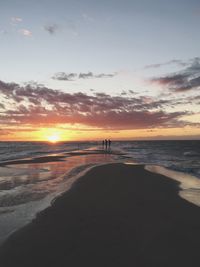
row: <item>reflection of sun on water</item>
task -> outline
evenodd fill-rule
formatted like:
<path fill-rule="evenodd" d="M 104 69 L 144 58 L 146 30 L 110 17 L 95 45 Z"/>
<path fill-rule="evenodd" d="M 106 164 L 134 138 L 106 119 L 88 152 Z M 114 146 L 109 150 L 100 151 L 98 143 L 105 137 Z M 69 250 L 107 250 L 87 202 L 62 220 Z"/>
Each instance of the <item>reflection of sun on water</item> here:
<path fill-rule="evenodd" d="M 55 134 L 57 133 L 53 134 L 47 137 L 47 140 L 52 143 L 56 143 L 60 141 L 61 140 L 59 134 Z"/>

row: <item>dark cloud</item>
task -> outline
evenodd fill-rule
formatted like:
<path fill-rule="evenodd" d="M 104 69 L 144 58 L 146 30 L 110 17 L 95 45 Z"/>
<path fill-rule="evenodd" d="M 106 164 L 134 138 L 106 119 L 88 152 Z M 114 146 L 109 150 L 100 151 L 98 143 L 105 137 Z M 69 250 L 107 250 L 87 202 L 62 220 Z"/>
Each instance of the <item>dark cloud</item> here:
<path fill-rule="evenodd" d="M 159 84 L 165 87 L 170 90 L 177 92 L 181 92 L 188 91 L 194 89 L 199 89 L 200 87 L 200 58 L 195 58 L 192 60 L 190 60 L 190 63 L 188 67 L 181 71 L 177 73 L 175 73 L 161 77 L 151 79 L 151 82 Z"/>
<path fill-rule="evenodd" d="M 52 78 L 52 79 L 57 80 L 66 81 L 70 81 L 75 80 L 73 79 L 77 77 L 77 74 L 75 73 L 70 73 L 58 72 L 60 73 L 56 73 Z"/>
<path fill-rule="evenodd" d="M 80 73 L 79 76 L 80 79 L 84 79 L 93 78 L 94 76 L 92 72 L 87 72 L 89 73 Z"/>
<path fill-rule="evenodd" d="M 175 112 L 177 113 L 166 114 L 166 113 L 162 111 L 158 112 L 140 111 L 126 111 L 122 110 L 120 111 L 108 111 L 105 113 L 94 114 L 90 114 L 87 116 L 82 116 L 80 122 L 87 125 L 94 126 L 102 127 L 110 129 L 124 130 L 125 129 L 140 129 L 156 127 L 169 127 L 174 124 L 173 122 L 174 118 L 176 122 L 177 123 L 176 119 L 184 114 Z"/>
<path fill-rule="evenodd" d="M 117 73 L 111 74 L 99 73 L 101 74 L 93 74 L 92 72 L 82 73 L 70 73 L 61 72 L 57 73 L 51 78 L 57 80 L 70 81 L 74 79 L 75 78 L 83 79 L 98 78 L 111 78 L 117 75 Z"/>
<path fill-rule="evenodd" d="M 98 128 L 118 130 L 125 129 L 140 129 L 158 127 L 178 127 L 191 124 L 192 123 L 181 121 L 182 116 L 189 114 L 188 112 L 173 112 L 169 113 L 160 109 L 171 104 L 169 100 L 155 100 L 151 97 L 147 97 L 113 96 L 103 93 L 97 93 L 91 96 L 83 93 L 68 94 L 58 90 L 53 90 L 43 86 L 31 86 L 33 85 L 20 86 L 14 83 L 8 83 L 0 82 L 0 95 L 2 99 L 8 99 L 12 102 L 12 106 L 8 105 L 0 116 L 0 125 L 10 125 L 14 126 L 21 125 L 27 126 L 39 125 L 48 126 L 58 124 L 80 124 Z"/>
<path fill-rule="evenodd" d="M 145 69 L 158 68 L 169 65 L 174 64 L 179 66 L 184 67 L 188 66 L 189 63 L 187 62 L 181 61 L 183 60 L 179 60 L 173 59 L 175 60 L 171 60 L 163 63 L 153 64 L 147 65 L 144 67 Z"/>
<path fill-rule="evenodd" d="M 80 73 L 79 76 L 80 79 L 96 78 L 111 78 L 117 75 L 117 73 L 111 74 L 99 73 L 101 74 L 94 74 L 91 72 L 87 72 L 89 73 Z"/>
<path fill-rule="evenodd" d="M 20 87 L 16 84 L 14 83 L 6 83 L 2 81 L 0 81 L 0 92 L 5 95 L 8 96 L 12 95 L 14 90 Z"/>
<path fill-rule="evenodd" d="M 103 73 L 93 76 L 96 78 L 111 78 L 117 75 L 117 73 L 112 74 L 108 74 Z"/>
<path fill-rule="evenodd" d="M 200 105 L 200 95 L 195 95 L 193 96 L 181 99 L 183 101 L 180 101 L 184 104 L 188 104 L 195 105 L 195 104 Z"/>
<path fill-rule="evenodd" d="M 45 32 L 46 31 L 51 35 L 53 35 L 58 31 L 59 27 L 57 24 L 52 24 L 48 25 L 45 25 L 44 28 Z"/>
<path fill-rule="evenodd" d="M 127 92 L 123 90 L 121 93 L 122 97 L 123 96 L 127 95 Z"/>

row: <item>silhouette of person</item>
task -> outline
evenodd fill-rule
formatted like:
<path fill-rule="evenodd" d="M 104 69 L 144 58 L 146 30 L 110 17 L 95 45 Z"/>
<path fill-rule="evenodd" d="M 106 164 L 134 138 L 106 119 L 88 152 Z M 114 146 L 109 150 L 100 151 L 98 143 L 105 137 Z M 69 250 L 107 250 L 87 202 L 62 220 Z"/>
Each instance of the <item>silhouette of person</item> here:
<path fill-rule="evenodd" d="M 105 141 L 103 139 L 102 144 L 103 149 L 104 149 Z"/>
<path fill-rule="evenodd" d="M 108 141 L 109 140 L 105 139 L 105 145 L 106 151 L 108 146 Z"/>
<path fill-rule="evenodd" d="M 111 140 L 109 138 L 108 142 L 108 146 L 110 150 L 111 144 Z"/>

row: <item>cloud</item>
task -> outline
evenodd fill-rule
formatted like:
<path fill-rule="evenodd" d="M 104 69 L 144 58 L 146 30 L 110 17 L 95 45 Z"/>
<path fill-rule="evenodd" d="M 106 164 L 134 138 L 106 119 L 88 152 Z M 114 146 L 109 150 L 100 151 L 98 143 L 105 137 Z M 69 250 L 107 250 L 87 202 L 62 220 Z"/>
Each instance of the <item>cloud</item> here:
<path fill-rule="evenodd" d="M 98 78 L 111 78 L 117 75 L 117 73 L 112 74 L 108 74 L 102 73 L 100 74 L 98 74 L 93 77 Z"/>
<path fill-rule="evenodd" d="M 89 73 L 80 73 L 79 75 L 79 79 L 84 79 L 93 78 L 94 76 L 92 72 L 87 72 Z"/>
<path fill-rule="evenodd" d="M 4 109 L 5 108 L 4 104 L 0 103 L 0 109 Z"/>
<path fill-rule="evenodd" d="M 132 90 L 127 91 L 130 93 L 128 94 L 138 94 Z"/>
<path fill-rule="evenodd" d="M 145 97 L 115 96 L 103 93 L 97 93 L 94 95 L 89 95 L 82 93 L 77 93 L 71 94 L 41 86 L 36 87 L 31 85 L 21 86 L 15 83 L 7 83 L 0 81 L 0 95 L 6 105 L 0 115 L 0 124 L 8 126 L 22 126 L 26 127 L 35 126 L 55 126 L 55 124 L 70 125 L 83 125 L 89 127 L 95 127 L 101 129 L 126 130 L 129 129 L 141 129 L 159 127 L 181 127 L 192 124 L 182 119 L 185 115 L 191 114 L 185 111 L 177 112 L 167 112 L 162 108 L 172 104 L 169 100 L 155 100 L 149 97 Z"/>
<path fill-rule="evenodd" d="M 93 74 L 92 72 L 82 73 L 71 73 L 59 72 L 55 74 L 53 74 L 55 75 L 51 78 L 55 80 L 70 81 L 74 80 L 75 78 L 82 79 L 101 78 L 111 78 L 117 75 L 117 73 L 109 74 L 102 73 L 98 74 Z"/>
<path fill-rule="evenodd" d="M 11 21 L 16 22 L 22 22 L 24 20 L 20 17 L 13 17 L 12 16 Z"/>
<path fill-rule="evenodd" d="M 80 73 L 79 76 L 80 79 L 96 78 L 111 78 L 117 75 L 117 73 L 111 74 L 99 73 L 101 74 L 94 74 L 91 72 L 87 72 L 89 73 Z"/>
<path fill-rule="evenodd" d="M 59 72 L 55 74 L 52 78 L 52 79 L 56 80 L 67 81 L 71 81 L 78 76 L 77 75 L 76 73 L 69 73 Z"/>
<path fill-rule="evenodd" d="M 127 95 L 127 92 L 123 90 L 121 93 L 122 97 L 123 96 Z"/>
<path fill-rule="evenodd" d="M 59 27 L 57 24 L 52 24 L 44 26 L 44 30 L 46 31 L 51 35 L 53 35 L 58 31 Z"/>
<path fill-rule="evenodd" d="M 175 64 L 179 66 L 184 67 L 188 65 L 188 62 L 185 62 L 181 60 L 179 60 L 173 59 L 175 60 L 166 61 L 168 62 L 153 64 L 147 65 L 143 68 L 145 69 L 158 68 L 169 65 L 174 64 Z"/>
<path fill-rule="evenodd" d="M 150 80 L 150 82 L 158 84 L 170 90 L 177 92 L 182 92 L 191 90 L 198 89 L 200 88 L 200 58 L 197 57 L 189 61 L 188 66 L 188 67 L 183 70 L 176 73 L 172 73 L 172 74 L 161 77 L 157 77 Z"/>
<path fill-rule="evenodd" d="M 26 29 L 21 29 L 20 28 L 19 33 L 23 35 L 23 36 L 30 37 L 32 36 L 32 32 L 30 30 Z"/>
<path fill-rule="evenodd" d="M 11 20 L 11 25 L 16 26 L 17 24 L 22 22 L 24 20 L 20 17 L 16 17 L 15 15 L 15 17 L 11 17 L 10 22 Z"/>

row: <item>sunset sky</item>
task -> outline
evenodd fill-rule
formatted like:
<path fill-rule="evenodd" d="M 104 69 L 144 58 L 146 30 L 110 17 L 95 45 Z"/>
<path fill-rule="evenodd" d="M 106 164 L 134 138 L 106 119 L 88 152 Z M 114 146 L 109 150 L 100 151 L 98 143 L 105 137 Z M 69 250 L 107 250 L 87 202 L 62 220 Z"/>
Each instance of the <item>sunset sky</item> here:
<path fill-rule="evenodd" d="M 200 36 L 199 32 L 200 22 L 200 0 L 108 0 L 104 1 L 80 0 L 5 0 L 0 0 L 0 132 L 1 140 L 43 140 L 54 139 L 71 141 L 76 140 L 97 140 L 105 138 L 134 140 L 143 139 L 200 139 Z"/>

